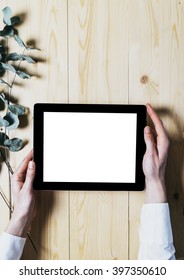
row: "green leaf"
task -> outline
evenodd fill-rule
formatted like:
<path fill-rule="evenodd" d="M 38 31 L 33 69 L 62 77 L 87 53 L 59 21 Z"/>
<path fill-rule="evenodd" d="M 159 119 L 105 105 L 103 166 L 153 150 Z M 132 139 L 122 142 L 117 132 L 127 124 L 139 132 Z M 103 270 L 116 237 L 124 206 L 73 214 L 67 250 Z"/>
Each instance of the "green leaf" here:
<path fill-rule="evenodd" d="M 4 127 L 2 126 L 7 127 L 9 124 L 9 122 L 4 119 L 0 117 L 0 127 Z"/>
<path fill-rule="evenodd" d="M 4 146 L 8 147 L 10 151 L 18 151 L 22 148 L 23 144 L 23 141 L 21 139 L 17 138 L 12 138 L 14 139 L 8 139 L 4 141 Z"/>
<path fill-rule="evenodd" d="M 0 132 L 0 133 L 0 145 L 4 145 L 4 141 L 7 141 L 5 140 L 10 138 L 5 134 L 6 133 Z"/>
<path fill-rule="evenodd" d="M 21 17 L 15 16 L 11 18 L 11 24 L 12 26 L 15 25 L 20 22 L 20 18 Z"/>
<path fill-rule="evenodd" d="M 16 72 L 19 77 L 23 79 L 28 79 L 32 77 L 28 74 L 24 72 L 17 70 Z"/>
<path fill-rule="evenodd" d="M 14 35 L 14 38 L 16 42 L 17 42 L 20 47 L 25 47 L 26 49 L 26 46 L 22 40 L 18 35 Z"/>
<path fill-rule="evenodd" d="M 11 86 L 11 85 L 2 79 L 0 79 L 0 84 L 5 84 L 9 86 L 10 88 Z"/>
<path fill-rule="evenodd" d="M 0 31 L 0 36 L 4 37 L 4 38 L 8 39 L 9 37 L 14 35 L 14 30 L 12 26 L 8 26 L 6 25 L 3 30 Z"/>
<path fill-rule="evenodd" d="M 16 73 L 16 72 L 15 68 L 11 65 L 6 63 L 7 64 L 0 62 L 0 69 L 5 70 L 11 71 L 15 73 Z"/>
<path fill-rule="evenodd" d="M 0 54 L 4 53 L 4 49 L 3 45 L 0 45 Z"/>
<path fill-rule="evenodd" d="M 18 115 L 25 115 L 26 111 L 26 108 L 24 106 L 20 105 L 8 105 L 8 108 L 13 114 Z"/>
<path fill-rule="evenodd" d="M 0 98 L 6 105 L 8 102 L 5 97 L 4 93 L 0 93 Z"/>
<path fill-rule="evenodd" d="M 29 63 L 35 63 L 35 61 L 29 56 L 25 55 L 21 55 L 22 60 L 25 60 Z"/>
<path fill-rule="evenodd" d="M 17 54 L 18 53 L 11 53 L 6 57 L 6 61 L 11 61 L 9 60 L 14 61 L 18 61 L 16 60 L 25 61 L 25 60 L 29 63 L 35 63 L 35 62 L 30 56 Z"/>
<path fill-rule="evenodd" d="M 19 120 L 17 115 L 13 114 L 12 112 L 8 112 L 4 118 L 5 120 L 9 122 L 9 126 L 7 126 L 7 130 L 12 130 L 17 128 L 19 124 Z"/>
<path fill-rule="evenodd" d="M 8 6 L 6 7 L 2 10 L 4 16 L 3 21 L 5 24 L 9 26 L 10 24 L 11 26 L 11 19 L 10 18 L 12 14 L 12 11 Z"/>
<path fill-rule="evenodd" d="M 14 61 L 20 60 L 20 55 L 16 53 L 11 53 L 7 55 L 6 60 L 7 61 L 11 61 L 9 60 Z"/>
<path fill-rule="evenodd" d="M 41 49 L 26 46 L 26 45 L 23 41 L 19 36 L 15 34 L 14 37 L 15 41 L 17 42 L 20 47 L 23 47 L 27 49 L 28 50 L 39 50 Z"/>

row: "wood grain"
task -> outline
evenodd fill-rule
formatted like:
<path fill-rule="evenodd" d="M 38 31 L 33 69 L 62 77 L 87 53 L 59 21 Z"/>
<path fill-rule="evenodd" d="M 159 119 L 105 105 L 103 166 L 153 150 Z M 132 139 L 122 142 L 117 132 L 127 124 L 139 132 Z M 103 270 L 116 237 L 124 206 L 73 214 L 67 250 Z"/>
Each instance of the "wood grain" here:
<path fill-rule="evenodd" d="M 184 55 L 183 51 L 184 43 L 184 29 L 183 25 L 184 21 L 184 1 L 169 1 L 171 2 L 161 6 L 161 19 L 162 25 L 165 31 L 163 36 L 161 38 L 160 74 L 161 88 L 162 95 L 159 101 L 159 110 L 170 137 L 170 151 L 168 159 L 168 164 L 166 172 L 168 200 L 169 200 L 171 213 L 172 223 L 174 238 L 174 242 L 176 249 L 176 257 L 179 259 L 184 257 L 184 226 L 183 222 L 184 218 L 184 170 L 184 117 L 183 113 L 184 95 L 184 82 L 183 78 L 184 68 Z"/>
<path fill-rule="evenodd" d="M 158 101 L 159 92 L 158 83 L 159 72 L 158 63 L 159 38 L 158 27 L 158 21 L 159 1 L 137 1 L 131 0 L 129 3 L 129 71 L 129 104 L 145 104 L 148 102 L 155 106 Z M 144 201 L 144 192 L 138 193 L 132 191 L 129 195 L 129 259 L 137 259 L 139 244 L 139 235 L 140 213 L 142 205 Z"/>
<path fill-rule="evenodd" d="M 2 0 L 0 4 L 0 11 L 8 4 L 16 15 L 21 15 L 23 22 L 18 28 L 20 37 L 26 42 L 31 42 L 42 50 L 31 54 L 37 59 L 38 63 L 34 65 L 21 64 L 32 76 L 31 80 L 25 81 L 18 79 L 13 91 L 13 97 L 21 104 L 28 107 L 30 111 L 26 117 L 21 119 L 21 127 L 10 133 L 11 138 L 17 136 L 25 140 L 25 146 L 19 153 L 10 153 L 10 160 L 13 170 L 17 168 L 21 161 L 32 147 L 33 105 L 38 102 L 113 103 L 145 104 L 149 101 L 157 111 L 167 130 L 171 142 L 166 173 L 166 180 L 168 199 L 170 207 L 177 259 L 184 258 L 184 203 L 184 117 L 183 113 L 184 91 L 184 0 L 156 0 L 38 0 L 16 0 Z M 144 192 L 84 192 L 38 192 L 38 209 L 37 216 L 31 228 L 31 234 L 39 253 L 37 257 L 28 240 L 23 256 L 24 259 L 136 259 L 139 246 L 139 222 L 140 212 L 144 199 Z M 2 232 L 9 219 L 9 210 L 1 198 L 0 203 L 0 232 Z M 9 198 L 8 185 L 8 175 L 6 167 L 0 161 L 0 185 Z M 8 45 L 10 49 L 20 51 L 15 42 Z M 12 79 L 10 74 L 7 79 Z"/>
<path fill-rule="evenodd" d="M 130 24 L 130 38 L 129 45 L 130 61 L 129 65 L 130 73 L 129 77 L 130 81 L 129 94 L 131 103 L 145 103 L 150 102 L 156 110 L 162 120 L 170 138 L 171 143 L 166 174 L 166 182 L 168 198 L 170 205 L 173 229 L 174 233 L 174 241 L 176 248 L 176 256 L 183 259 L 183 234 L 184 230 L 183 223 L 183 187 L 184 183 L 183 178 L 183 143 L 183 116 L 182 111 L 184 94 L 183 93 L 183 73 L 184 61 L 182 48 L 183 46 L 183 37 L 182 33 L 183 29 L 183 1 L 136 1 L 132 0 L 130 2 L 130 13 L 131 17 Z M 130 212 L 130 241 L 129 245 L 130 259 L 136 259 L 139 245 L 135 240 L 138 238 L 139 218 L 140 209 L 143 201 L 143 196 L 135 193 L 131 193 L 129 202 Z"/>
<path fill-rule="evenodd" d="M 69 2 L 69 70 L 69 102 L 86 103 L 126 103 L 128 99 L 128 54 L 127 1 L 77 1 L 73 0 Z M 128 192 L 71 192 L 70 199 L 70 259 L 128 259 Z"/>
<path fill-rule="evenodd" d="M 8 1 L 9 6 L 13 9 L 14 14 L 21 15 L 24 21 L 19 28 L 19 36 L 26 42 L 31 42 L 41 49 L 41 51 L 35 51 L 31 53 L 37 60 L 37 64 L 27 67 L 27 70 L 31 73 L 32 77 L 30 81 L 16 80 L 22 85 L 17 85 L 14 89 L 13 96 L 18 99 L 19 103 L 29 108 L 30 111 L 26 119 L 22 119 L 22 127 L 13 132 L 23 138 L 27 143 L 23 150 L 16 154 L 11 154 L 11 162 L 14 169 L 16 169 L 20 162 L 32 147 L 32 141 L 33 135 L 32 131 L 33 125 L 33 107 L 34 103 L 43 102 L 67 102 L 68 98 L 67 57 L 67 1 L 63 0 L 45 1 L 28 1 L 20 0 L 18 1 Z M 68 259 L 69 253 L 69 231 L 68 192 L 47 192 L 39 193 L 38 213 L 37 217 L 32 227 L 31 234 L 40 255 L 36 256 L 34 251 L 28 240 L 25 250 L 23 258 L 30 259 L 38 258 L 43 259 Z"/>

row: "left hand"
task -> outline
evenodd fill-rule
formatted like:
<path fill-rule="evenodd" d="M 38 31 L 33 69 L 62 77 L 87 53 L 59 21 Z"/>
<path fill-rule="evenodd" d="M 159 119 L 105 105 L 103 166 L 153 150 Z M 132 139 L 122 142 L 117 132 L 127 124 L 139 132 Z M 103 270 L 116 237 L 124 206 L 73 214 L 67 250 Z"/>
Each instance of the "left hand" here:
<path fill-rule="evenodd" d="M 32 160 L 33 156 L 32 150 L 25 158 L 20 165 L 11 178 L 14 207 L 14 211 L 13 212 L 12 217 L 5 231 L 11 234 L 16 236 L 25 237 L 36 214 L 36 199 L 35 192 L 33 188 L 33 183 L 35 175 L 35 170 L 36 170 L 34 161 Z"/>

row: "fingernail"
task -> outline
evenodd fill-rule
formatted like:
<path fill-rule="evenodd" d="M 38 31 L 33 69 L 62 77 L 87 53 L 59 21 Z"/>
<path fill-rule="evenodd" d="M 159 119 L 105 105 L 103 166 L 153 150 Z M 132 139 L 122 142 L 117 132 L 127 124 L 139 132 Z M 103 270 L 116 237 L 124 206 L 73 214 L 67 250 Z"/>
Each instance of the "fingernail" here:
<path fill-rule="evenodd" d="M 34 162 L 32 161 L 30 161 L 28 165 L 28 168 L 33 170 L 34 168 Z"/>
<path fill-rule="evenodd" d="M 145 129 L 145 133 L 150 133 L 150 127 L 148 125 Z"/>

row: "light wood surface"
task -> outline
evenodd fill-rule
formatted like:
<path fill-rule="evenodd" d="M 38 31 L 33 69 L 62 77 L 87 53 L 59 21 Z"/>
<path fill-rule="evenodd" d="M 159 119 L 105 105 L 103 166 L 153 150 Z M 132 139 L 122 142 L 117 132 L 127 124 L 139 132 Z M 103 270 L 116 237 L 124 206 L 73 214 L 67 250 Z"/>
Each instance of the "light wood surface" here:
<path fill-rule="evenodd" d="M 128 53 L 127 12 L 127 1 L 117 1 L 115 6 L 113 1 L 79 1 L 71 0 L 69 4 L 69 101 L 81 103 L 127 103 L 128 99 Z M 70 253 L 71 259 L 128 259 L 128 192 L 71 192 L 70 197 Z"/>
<path fill-rule="evenodd" d="M 10 154 L 11 164 L 14 170 L 32 147 L 33 105 L 38 102 L 105 103 L 145 104 L 149 102 L 156 108 L 166 127 L 171 143 L 166 174 L 167 190 L 170 205 L 175 245 L 177 252 L 177 258 L 184 258 L 184 159 L 184 116 L 183 112 L 184 92 L 184 1 L 168 0 L 41 0 L 7 0 L 0 1 L 0 11 L 8 4 L 16 15 L 21 15 L 23 22 L 18 28 L 20 37 L 26 42 L 33 41 L 42 51 L 34 51 L 33 55 L 39 62 L 35 65 L 30 65 L 27 69 L 33 77 L 28 81 L 19 80 L 13 91 L 13 96 L 18 99 L 19 103 L 28 107 L 30 111 L 26 118 L 22 120 L 22 127 L 11 133 L 11 136 L 19 136 L 26 141 L 25 147 L 19 152 Z M 144 193 L 129 192 L 84 192 L 38 192 L 38 212 L 30 232 L 39 253 L 37 257 L 28 240 L 24 251 L 23 258 L 30 259 L 136 259 L 139 246 L 139 220 L 141 207 L 144 201 Z M 3 230 L 9 219 L 9 212 L 4 202 L 0 199 L 0 232 Z M 0 175 L 0 185 L 8 197 L 8 173 L 1 160 Z M 17 46 L 12 42 L 9 47 L 15 50 Z"/>

